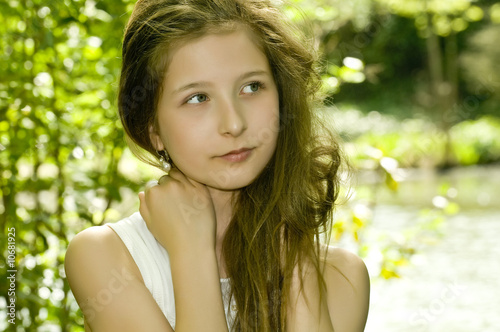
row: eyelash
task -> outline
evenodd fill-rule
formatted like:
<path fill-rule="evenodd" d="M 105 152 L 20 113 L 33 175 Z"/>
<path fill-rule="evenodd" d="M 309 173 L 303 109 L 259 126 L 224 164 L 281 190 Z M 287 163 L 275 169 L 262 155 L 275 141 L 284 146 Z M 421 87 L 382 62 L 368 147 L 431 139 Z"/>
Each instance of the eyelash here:
<path fill-rule="evenodd" d="M 189 96 L 184 103 L 186 104 L 190 104 L 189 101 L 196 97 L 201 96 L 205 96 L 208 100 L 208 96 L 207 96 L 204 94 L 200 93 L 196 93 L 196 94 Z M 203 100 L 202 102 L 198 102 L 200 103 L 204 102 Z"/>
<path fill-rule="evenodd" d="M 258 90 L 254 92 L 251 93 L 254 94 L 260 92 L 261 89 L 265 88 L 264 84 L 262 82 L 258 81 L 254 81 L 252 82 L 251 82 L 245 85 L 242 90 L 247 87 L 255 84 L 258 86 Z"/>
<path fill-rule="evenodd" d="M 242 90 L 247 87 L 252 85 L 257 84 L 258 90 L 248 94 L 254 94 L 259 93 L 261 89 L 265 88 L 265 84 L 259 81 L 254 81 L 245 85 L 241 90 Z M 205 96 L 208 101 L 208 96 L 205 94 L 201 93 L 197 93 L 188 97 L 184 103 L 185 104 L 189 104 L 189 101 L 196 97 L 201 96 Z M 200 103 L 202 103 L 206 101 L 207 100 L 199 102 Z"/>

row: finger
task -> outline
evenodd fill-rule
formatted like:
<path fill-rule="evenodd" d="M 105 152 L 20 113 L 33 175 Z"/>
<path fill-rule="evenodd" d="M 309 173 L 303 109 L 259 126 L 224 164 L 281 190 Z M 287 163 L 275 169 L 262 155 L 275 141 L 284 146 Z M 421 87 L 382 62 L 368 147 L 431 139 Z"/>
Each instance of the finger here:
<path fill-rule="evenodd" d="M 207 187 L 203 184 L 198 182 L 197 181 L 190 178 L 183 173 L 178 169 L 176 168 L 171 169 L 169 173 L 170 174 L 162 176 L 159 180 L 159 184 L 163 184 L 169 181 L 174 181 L 189 185 L 195 188 L 203 188 Z"/>
<path fill-rule="evenodd" d="M 169 175 L 168 175 L 170 178 L 180 182 L 189 184 L 194 187 L 196 188 L 197 187 L 204 186 L 204 184 L 200 183 L 195 180 L 194 180 L 187 176 L 179 170 L 177 168 L 173 168 L 169 173 Z"/>
<path fill-rule="evenodd" d="M 179 170 L 175 168 L 171 169 L 168 175 L 169 178 L 178 181 L 182 181 L 186 178 L 184 174 Z"/>
<path fill-rule="evenodd" d="M 169 173 L 168 175 L 168 179 L 166 179 L 162 180 L 162 183 L 174 182 L 175 183 L 185 185 L 189 185 L 189 182 L 187 176 L 179 170 L 177 169 L 172 169 Z"/>
<path fill-rule="evenodd" d="M 158 181 L 154 180 L 150 180 L 152 181 L 148 181 L 145 186 L 145 192 L 149 191 L 151 188 L 157 185 L 158 185 Z"/>
<path fill-rule="evenodd" d="M 158 181 L 158 185 L 161 185 L 167 181 L 168 181 L 169 175 L 163 175 Z"/>

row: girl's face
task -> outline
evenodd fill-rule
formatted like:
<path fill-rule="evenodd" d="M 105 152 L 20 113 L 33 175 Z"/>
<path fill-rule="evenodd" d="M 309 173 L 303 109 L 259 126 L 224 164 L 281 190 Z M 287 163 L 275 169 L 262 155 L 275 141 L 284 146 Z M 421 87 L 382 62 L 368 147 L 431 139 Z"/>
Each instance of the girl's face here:
<path fill-rule="evenodd" d="M 166 149 L 177 168 L 191 179 L 217 189 L 234 190 L 249 185 L 261 172 L 268 163 L 274 153 L 279 129 L 279 101 L 277 89 L 266 55 L 254 43 L 249 32 L 241 30 L 229 33 L 208 35 L 188 43 L 174 50 L 164 81 L 162 94 L 157 108 L 158 131 L 151 131 L 152 142 L 158 150 Z"/>

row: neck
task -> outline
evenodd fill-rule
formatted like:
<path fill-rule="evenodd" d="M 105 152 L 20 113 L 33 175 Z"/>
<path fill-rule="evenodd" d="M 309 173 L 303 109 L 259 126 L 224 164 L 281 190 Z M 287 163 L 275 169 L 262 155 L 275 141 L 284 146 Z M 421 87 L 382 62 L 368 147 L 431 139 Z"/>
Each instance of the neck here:
<path fill-rule="evenodd" d="M 219 264 L 219 272 L 221 278 L 226 278 L 225 265 L 222 258 L 222 244 L 226 230 L 231 220 L 232 215 L 233 211 L 232 201 L 233 197 L 237 192 L 233 191 L 224 191 L 213 188 L 208 187 L 212 200 L 214 207 L 215 212 L 217 229 L 216 236 L 216 253 Z"/>
<path fill-rule="evenodd" d="M 217 229 L 217 236 L 222 235 L 229 224 L 231 219 L 233 210 L 232 205 L 232 199 L 235 194 L 235 191 L 224 191 L 208 187 L 212 200 L 214 207 L 216 217 Z"/>

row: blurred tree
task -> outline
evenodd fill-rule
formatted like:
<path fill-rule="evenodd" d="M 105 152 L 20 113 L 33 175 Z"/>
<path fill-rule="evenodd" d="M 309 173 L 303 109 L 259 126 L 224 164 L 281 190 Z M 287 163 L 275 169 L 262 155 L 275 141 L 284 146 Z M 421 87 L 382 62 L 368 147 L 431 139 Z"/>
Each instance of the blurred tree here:
<path fill-rule="evenodd" d="M 447 136 L 444 159 L 444 165 L 448 166 L 452 164 L 451 140 L 449 134 L 449 130 L 454 123 L 452 119 L 453 107 L 458 104 L 459 78 L 457 34 L 467 29 L 470 23 L 482 20 L 484 16 L 484 12 L 482 8 L 476 5 L 474 0 L 413 0 L 401 2 L 386 0 L 374 0 L 382 5 L 385 10 L 397 15 L 413 19 L 420 37 L 425 39 L 429 80 L 429 86 L 430 104 L 426 106 L 438 115 L 443 130 Z"/>
<path fill-rule="evenodd" d="M 494 10 L 498 10 L 499 22 L 495 25 L 486 26 L 480 30 L 469 36 L 467 42 L 468 46 L 466 51 L 462 55 L 460 59 L 464 74 L 467 79 L 467 86 L 473 97 L 468 100 L 469 107 L 473 107 L 481 101 L 487 101 L 487 107 L 493 110 L 498 114 L 498 103 L 500 100 L 500 62 L 497 60 L 500 59 L 500 2 Z"/>
<path fill-rule="evenodd" d="M 402 118 L 414 116 L 407 111 L 421 110 L 438 124 L 447 137 L 441 165 L 445 167 L 453 164 L 449 130 L 454 124 L 477 115 L 461 97 L 466 94 L 458 60 L 460 54 L 468 47 L 463 41 L 478 28 L 500 19 L 500 4 L 494 1 L 456 0 L 412 0 L 404 1 L 382 0 L 362 0 L 345 2 L 333 0 L 294 0 L 296 4 L 312 19 L 312 29 L 326 62 L 324 77 L 326 91 L 330 96 L 327 100 L 332 106 L 335 99 L 345 103 L 352 103 L 369 111 L 375 109 L 381 112 L 394 113 Z M 496 58 L 493 52 L 483 52 L 482 57 L 494 62 Z"/>
<path fill-rule="evenodd" d="M 33 331 L 37 326 L 54 324 L 64 331 L 75 331 L 72 324 L 83 320 L 76 315 L 76 306 L 64 277 L 63 260 L 68 241 L 81 229 L 120 218 L 113 205 L 122 199 L 120 187 L 139 188 L 118 167 L 125 145 L 114 105 L 116 83 L 119 70 L 121 36 L 130 6 L 127 1 L 113 0 L 97 3 L 93 1 L 73 1 L 14 0 L 0 2 L 0 62 L 0 179 L 1 183 L 0 224 L 5 235 L 10 227 L 16 228 L 17 310 L 16 326 L 7 326 L 17 331 Z M 6 237 L 1 237 L 1 253 L 6 254 Z M 2 298 L 7 296 L 6 284 L 2 281 L 0 291 Z M 6 280 L 6 265 L 2 260 L 1 280 Z M 0 329 L 7 328 L 3 320 Z"/>
<path fill-rule="evenodd" d="M 374 19 L 372 10 L 374 5 L 373 0 L 342 1 L 338 0 L 316 0 L 312 1 L 300 0 L 295 0 L 290 2 L 289 16 L 298 23 L 302 25 L 303 30 L 308 31 L 313 38 L 324 62 L 325 71 L 323 75 L 325 93 L 330 94 L 338 93 L 341 85 L 345 83 L 360 83 L 365 81 L 365 67 L 362 58 L 362 50 L 369 42 L 374 27 L 373 23 Z M 371 71 L 367 68 L 366 72 Z"/>

